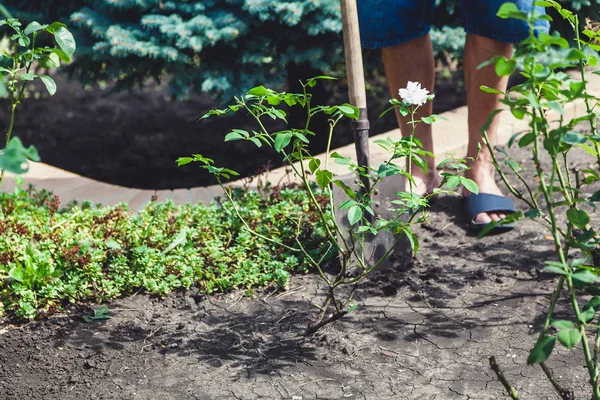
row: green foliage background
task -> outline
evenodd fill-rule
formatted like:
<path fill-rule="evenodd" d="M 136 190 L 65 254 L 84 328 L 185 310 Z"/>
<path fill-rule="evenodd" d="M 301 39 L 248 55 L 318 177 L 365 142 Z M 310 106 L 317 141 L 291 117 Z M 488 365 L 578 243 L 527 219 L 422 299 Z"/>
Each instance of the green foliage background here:
<path fill-rule="evenodd" d="M 288 75 L 292 82 L 309 77 L 297 75 L 316 73 L 342 75 L 343 51 L 339 5 L 339 0 L 205 0 L 201 1 L 141 0 L 31 1 L 10 0 L 2 2 L 14 16 L 24 20 L 59 20 L 67 23 L 75 33 L 79 48 L 76 62 L 69 71 L 84 83 L 92 83 L 101 80 L 116 80 L 121 88 L 142 84 L 149 78 L 168 80 L 171 93 L 180 98 L 192 92 L 205 92 L 224 100 L 260 84 L 275 87 L 285 84 Z M 437 0 L 438 5 L 432 37 L 436 55 L 440 61 L 448 61 L 462 54 L 464 35 L 457 10 L 460 0 Z M 566 6 L 579 12 L 581 19 L 587 16 L 597 18 L 600 5 L 600 0 L 574 0 L 561 2 Z M 366 56 L 367 69 L 377 74 L 380 68 L 379 51 L 367 51 Z"/>

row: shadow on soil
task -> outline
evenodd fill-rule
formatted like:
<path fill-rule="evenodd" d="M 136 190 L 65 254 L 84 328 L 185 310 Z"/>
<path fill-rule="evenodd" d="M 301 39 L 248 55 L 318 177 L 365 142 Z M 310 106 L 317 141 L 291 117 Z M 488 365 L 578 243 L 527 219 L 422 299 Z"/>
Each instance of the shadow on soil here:
<path fill-rule="evenodd" d="M 318 304 L 323 286 L 315 275 L 295 277 L 290 291 L 274 293 L 264 292 L 251 299 L 243 298 L 240 293 L 199 298 L 190 291 L 172 295 L 167 300 L 155 301 L 126 299 L 111 306 L 111 321 L 88 324 L 79 321 L 60 337 L 55 346 L 85 347 L 97 352 L 133 348 L 140 354 L 151 352 L 156 355 L 192 358 L 211 367 L 244 367 L 238 373 L 244 375 L 271 374 L 298 363 L 310 365 L 326 360 L 332 347 L 347 355 L 363 347 L 394 342 L 395 347 L 418 340 L 428 341 L 441 348 L 453 347 L 470 339 L 471 331 L 527 323 L 532 333 L 538 330 L 543 321 L 543 312 L 525 321 L 515 320 L 513 310 L 525 302 L 549 295 L 551 291 L 539 286 L 551 285 L 552 276 L 540 273 L 543 260 L 550 258 L 552 254 L 547 243 L 540 243 L 539 234 L 528 229 L 478 241 L 468 236 L 465 222 L 460 220 L 460 199 L 446 198 L 434 206 L 433 211 L 444 225 L 433 223 L 417 228 L 424 248 L 408 265 L 377 272 L 357 290 L 358 311 L 306 338 L 301 334 L 318 311 L 308 300 Z M 503 284 L 509 280 L 516 283 L 507 289 Z M 486 308 L 496 312 L 483 313 Z"/>

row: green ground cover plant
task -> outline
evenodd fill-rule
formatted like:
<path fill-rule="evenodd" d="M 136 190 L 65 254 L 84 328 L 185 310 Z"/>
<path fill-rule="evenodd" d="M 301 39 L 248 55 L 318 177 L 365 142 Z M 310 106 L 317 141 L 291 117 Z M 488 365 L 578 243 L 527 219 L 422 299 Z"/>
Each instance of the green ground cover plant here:
<path fill-rule="evenodd" d="M 594 191 L 589 187 L 600 180 L 600 137 L 597 132 L 598 106 L 600 99 L 588 93 L 586 76 L 590 73 L 600 73 L 597 69 L 600 33 L 590 29 L 582 30 L 578 16 L 554 1 L 537 1 L 536 4 L 547 8 L 571 26 L 575 38 L 572 45 L 564 38 L 557 34 L 550 35 L 534 31 L 533 24 L 537 19 L 551 17 L 521 13 L 513 2 L 504 4 L 497 14 L 503 18 L 516 18 L 529 22 L 531 35 L 519 45 L 512 60 L 497 56 L 492 61 L 499 76 L 513 74 L 517 65 L 522 65 L 521 75 L 527 80 L 504 93 L 485 87 L 481 90 L 500 96 L 515 117 L 529 120 L 529 129 L 514 136 L 509 143 L 509 148 L 514 145 L 530 149 L 538 182 L 527 182 L 520 176 L 524 167 L 510 156 L 510 150 L 504 153 L 504 163 L 515 173 L 510 176 L 502 173 L 498 158 L 493 161 L 509 191 L 529 207 L 528 211 L 511 215 L 507 220 L 530 218 L 541 224 L 553 239 L 555 258 L 546 261 L 544 270 L 559 276 L 556 288 L 551 298 L 547 315 L 537 340 L 527 360 L 528 364 L 539 364 L 563 399 L 573 398 L 572 392 L 561 386 L 545 363 L 552 353 L 557 341 L 567 349 L 577 348 L 582 351 L 593 399 L 600 399 L 600 390 L 598 379 L 600 372 L 600 289 L 598 285 L 600 278 L 598 220 L 592 218 L 597 203 L 600 199 L 600 191 Z M 550 47 L 560 47 L 568 51 L 566 59 L 546 66 L 537 61 Z M 597 160 L 595 164 L 583 169 L 573 169 L 569 161 L 578 155 L 575 151 L 586 151 Z M 555 318 L 557 300 L 564 296 L 571 308 L 568 319 Z M 565 106 L 574 102 L 584 103 L 584 114 L 574 118 L 566 117 Z M 512 398 L 518 398 L 516 391 L 504 378 L 503 382 Z M 571 68 L 579 72 L 574 78 L 564 71 Z M 549 109 L 559 114 L 557 120 L 548 116 Z M 483 132 L 487 146 L 491 148 L 484 126 Z M 550 160 L 549 164 L 544 164 L 543 160 Z"/>
<path fill-rule="evenodd" d="M 247 295 L 252 294 L 252 288 L 273 285 L 277 288 L 285 288 L 292 272 L 306 271 L 312 267 L 308 257 L 330 262 L 334 255 L 328 251 L 324 225 L 318 218 L 308 192 L 291 187 L 276 187 L 264 198 L 259 193 L 237 189 L 228 194 L 236 201 L 236 208 L 227 202 L 221 204 L 176 206 L 171 202 L 152 202 L 137 212 L 129 211 L 125 205 L 110 207 L 97 207 L 87 202 L 60 207 L 60 199 L 52 193 L 19 187 L 12 194 L 0 193 L 0 279 L 4 282 L 0 289 L 0 313 L 19 318 L 32 318 L 61 310 L 68 304 L 78 304 L 85 301 L 104 302 L 119 296 L 141 291 L 162 296 L 180 288 L 196 287 L 200 293 L 221 292 L 236 288 L 248 288 Z M 263 235 L 278 238 L 283 243 L 292 244 L 297 237 L 304 243 L 306 254 L 295 253 L 249 234 L 238 216 Z M 310 192 L 325 206 L 328 200 L 319 189 Z M 302 224 L 293 223 L 301 215 Z"/>

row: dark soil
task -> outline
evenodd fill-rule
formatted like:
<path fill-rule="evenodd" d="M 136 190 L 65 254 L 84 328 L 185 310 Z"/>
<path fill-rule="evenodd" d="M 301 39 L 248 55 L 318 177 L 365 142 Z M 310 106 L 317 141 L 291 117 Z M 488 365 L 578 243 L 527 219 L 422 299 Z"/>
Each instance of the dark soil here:
<path fill-rule="evenodd" d="M 211 175 L 193 165 L 177 168 L 175 160 L 180 157 L 198 153 L 214 159 L 217 165 L 229 167 L 245 176 L 253 174 L 268 165 L 276 167 L 281 165 L 281 159 L 275 152 L 265 147 L 258 149 L 249 142 L 223 142 L 224 136 L 233 128 L 258 129 L 251 122 L 250 117 L 241 114 L 230 117 L 215 117 L 198 122 L 199 118 L 209 110 L 226 106 L 200 96 L 179 102 L 170 101 L 164 90 L 153 86 L 128 93 L 112 93 L 108 90 L 84 90 L 76 82 L 69 82 L 57 76 L 58 92 L 51 98 L 38 86 L 37 96 L 31 96 L 18 108 L 14 134 L 22 139 L 26 145 L 36 145 L 43 162 L 97 180 L 134 188 L 151 189 L 169 189 L 212 185 L 216 183 Z M 378 115 L 389 106 L 385 83 L 380 76 L 369 81 L 371 134 L 381 133 L 398 127 L 392 113 L 379 120 Z M 436 91 L 435 112 L 439 113 L 464 104 L 465 94 L 461 84 L 461 71 L 455 71 L 451 77 L 439 82 Z M 327 90 L 320 95 L 323 102 L 315 104 L 341 104 L 347 101 L 347 88 L 342 84 L 325 83 Z M 312 150 L 315 155 L 325 151 L 326 119 L 312 129 L 317 133 Z M 353 139 L 349 124 L 340 124 L 334 136 L 333 148 L 350 143 Z M 9 103 L 5 100 L 0 102 L 0 126 L 3 132 L 8 120 Z M 268 128 L 282 130 L 282 124 L 273 124 Z"/>
<path fill-rule="evenodd" d="M 489 367 L 488 358 L 494 355 L 523 399 L 559 399 L 538 366 L 526 366 L 526 358 L 537 337 L 557 277 L 542 271 L 544 261 L 553 258 L 553 245 L 540 225 L 524 219 L 512 232 L 478 240 L 469 233 L 460 198 L 446 197 L 436 200 L 427 223 L 416 230 L 423 246 L 417 256 L 380 273 L 360 288 L 358 310 L 307 339 L 301 335 L 318 310 L 308 302 L 321 302 L 323 289 L 316 275 L 293 276 L 289 291 L 276 293 L 268 288 L 247 299 L 239 292 L 216 296 L 198 296 L 194 290 L 174 294 L 163 300 L 140 294 L 109 304 L 111 320 L 84 323 L 80 316 L 90 310 L 81 309 L 22 325 L 0 324 L 0 400 L 143 399 L 506 399 L 506 393 Z M 569 352 L 558 345 L 548 364 L 563 385 L 575 391 L 576 398 L 589 398 L 580 346 Z M 528 155 L 517 151 L 515 159 L 525 161 L 527 181 L 535 181 Z M 568 304 L 561 300 L 556 310 L 560 318 L 567 318 Z M 575 158 L 580 168 L 593 162 L 583 156 Z M 594 212 L 591 219 L 596 227 L 599 218 Z"/>

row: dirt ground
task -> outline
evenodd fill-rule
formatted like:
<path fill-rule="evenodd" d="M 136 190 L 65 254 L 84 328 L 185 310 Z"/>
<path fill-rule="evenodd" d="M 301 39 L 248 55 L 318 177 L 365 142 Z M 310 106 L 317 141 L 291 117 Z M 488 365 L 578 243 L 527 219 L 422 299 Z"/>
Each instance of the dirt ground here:
<path fill-rule="evenodd" d="M 510 233 L 478 240 L 467 232 L 467 223 L 459 197 L 443 197 L 434 202 L 429 223 L 416 229 L 423 248 L 412 260 L 404 260 L 365 283 L 358 292 L 359 308 L 354 312 L 307 339 L 300 334 L 317 312 L 311 304 L 320 302 L 323 287 L 315 275 L 293 276 L 288 292 L 274 293 L 268 288 L 247 299 L 240 291 L 218 296 L 200 296 L 193 290 L 174 294 L 163 300 L 140 294 L 109 304 L 111 320 L 83 322 L 82 309 L 21 325 L 0 324 L 0 400 L 143 399 L 503 399 L 508 397 L 488 365 L 488 358 L 494 355 L 523 399 L 558 399 L 556 394 L 538 366 L 526 366 L 526 359 L 539 331 L 556 280 L 555 276 L 541 271 L 544 260 L 552 259 L 552 245 L 538 223 L 524 220 Z M 548 364 L 563 385 L 574 390 L 577 399 L 588 398 L 580 347 L 570 351 L 557 347 Z M 533 182 L 531 161 L 520 151 L 516 160 L 526 160 L 528 178 Z M 566 303 L 558 302 L 558 317 L 568 318 Z M 590 158 L 575 157 L 578 167 L 591 165 Z M 597 214 L 592 214 L 592 221 L 597 224 Z"/>

